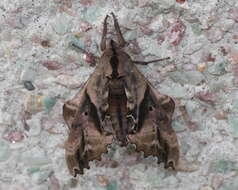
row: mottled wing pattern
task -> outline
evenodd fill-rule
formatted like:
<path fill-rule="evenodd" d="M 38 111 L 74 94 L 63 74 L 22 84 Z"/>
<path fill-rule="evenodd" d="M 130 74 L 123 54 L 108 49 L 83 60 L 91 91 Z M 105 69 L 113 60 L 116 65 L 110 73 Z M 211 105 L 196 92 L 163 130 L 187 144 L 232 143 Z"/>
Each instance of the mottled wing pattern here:
<path fill-rule="evenodd" d="M 63 116 L 69 128 L 69 134 L 68 138 L 65 143 L 66 155 L 66 161 L 70 172 L 74 177 L 78 173 L 83 174 L 83 168 L 89 168 L 89 161 L 94 160 L 101 160 L 101 154 L 107 152 L 107 145 L 111 144 L 113 139 L 112 135 L 105 135 L 100 127 L 100 123 L 99 118 L 96 107 L 95 107 L 87 93 L 87 82 L 79 93 L 72 99 L 68 101 L 64 104 L 63 111 Z M 95 79 L 91 77 L 88 79 L 92 81 Z"/>
<path fill-rule="evenodd" d="M 173 100 L 169 97 L 161 94 L 155 90 L 155 89 L 145 77 L 135 67 L 134 72 L 135 75 L 143 77 L 146 84 L 146 91 L 141 93 L 141 88 L 136 91 L 138 99 L 137 104 L 139 113 L 137 127 L 137 131 L 133 134 L 129 135 L 130 142 L 135 144 L 138 151 L 143 151 L 146 157 L 152 155 L 158 157 L 158 162 L 164 162 L 166 167 L 172 167 L 174 170 L 177 167 L 179 158 L 179 148 L 177 138 L 175 133 L 171 125 L 172 117 L 174 110 L 175 105 Z"/>

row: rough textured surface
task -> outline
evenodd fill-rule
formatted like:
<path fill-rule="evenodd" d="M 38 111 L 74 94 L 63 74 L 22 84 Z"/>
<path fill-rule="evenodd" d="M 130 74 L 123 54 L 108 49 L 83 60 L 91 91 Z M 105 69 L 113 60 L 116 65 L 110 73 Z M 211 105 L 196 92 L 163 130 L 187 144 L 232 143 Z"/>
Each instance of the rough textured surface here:
<path fill-rule="evenodd" d="M 16 0 L 16 1 L 0 1 L 0 132 L 1 136 L 0 145 L 0 189 L 21 190 L 35 189 L 40 190 L 50 189 L 54 190 L 61 189 L 98 189 L 115 190 L 119 189 L 174 190 L 186 189 L 193 190 L 238 190 L 238 184 L 238 116 L 238 44 L 238 3 L 234 0 L 213 0 L 203 1 L 187 0 L 183 1 L 179 0 L 127 0 L 101 1 L 83 0 L 78 1 L 70 0 Z M 191 172 L 174 172 L 163 169 L 163 165 L 157 166 L 156 159 L 152 157 L 145 159 L 142 154 L 135 153 L 133 146 L 122 148 L 115 146 L 109 147 L 109 152 L 103 156 L 103 162 L 90 162 L 91 170 L 85 170 L 85 175 L 75 179 L 70 177 L 65 162 L 63 145 L 68 132 L 62 117 L 62 104 L 74 95 L 93 70 L 90 54 L 80 52 L 71 45 L 75 44 L 96 55 L 100 54 L 98 47 L 101 34 L 103 17 L 112 11 L 116 14 L 125 37 L 130 43 L 127 50 L 133 58 L 139 60 L 147 60 L 170 56 L 171 60 L 138 67 L 160 91 L 173 97 L 176 101 L 176 111 L 174 117 L 173 127 L 177 132 L 179 142 L 181 146 L 181 156 L 189 162 L 198 165 L 198 170 Z"/>

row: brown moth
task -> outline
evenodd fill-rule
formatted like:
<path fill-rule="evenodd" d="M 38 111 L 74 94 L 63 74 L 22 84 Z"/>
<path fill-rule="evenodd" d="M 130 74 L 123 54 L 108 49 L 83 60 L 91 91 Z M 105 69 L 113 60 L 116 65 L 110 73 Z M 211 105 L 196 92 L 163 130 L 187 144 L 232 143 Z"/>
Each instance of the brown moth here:
<path fill-rule="evenodd" d="M 106 35 L 107 33 L 107 24 L 108 14 L 104 20 L 104 27 L 100 47 L 103 52 L 101 57 L 98 59 L 98 63 L 95 70 L 91 75 L 80 91 L 76 94 L 74 98 L 66 102 L 63 107 L 63 116 L 69 128 L 69 136 L 65 143 L 66 153 L 66 159 L 69 170 L 72 175 L 83 174 L 83 168 L 89 168 L 89 161 L 101 159 L 101 154 L 107 152 L 107 146 L 111 144 L 115 139 L 121 146 L 125 146 L 129 143 L 136 144 L 136 151 L 143 151 L 145 156 L 152 155 L 158 157 L 158 163 L 165 162 L 165 168 L 171 167 L 172 169 L 176 169 L 178 165 L 179 155 L 179 148 L 177 138 L 175 133 L 171 126 L 172 116 L 174 111 L 175 105 L 174 101 L 168 96 L 160 94 L 142 74 L 134 64 L 146 64 L 161 60 L 155 60 L 148 62 L 140 62 L 131 60 L 130 56 L 122 49 L 127 45 L 121 32 L 115 15 L 112 13 L 113 20 L 118 42 L 111 40 L 107 43 Z"/>

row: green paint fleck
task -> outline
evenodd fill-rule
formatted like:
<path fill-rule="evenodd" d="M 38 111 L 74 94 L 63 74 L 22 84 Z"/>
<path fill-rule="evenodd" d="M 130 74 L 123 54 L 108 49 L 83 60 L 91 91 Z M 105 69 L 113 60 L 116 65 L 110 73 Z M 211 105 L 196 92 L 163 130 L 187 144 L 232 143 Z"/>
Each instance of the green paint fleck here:
<path fill-rule="evenodd" d="M 177 132 L 182 131 L 183 131 L 187 128 L 184 126 L 187 126 L 183 123 L 178 121 L 174 121 L 172 124 L 173 129 Z"/>
<path fill-rule="evenodd" d="M 223 62 L 219 63 L 212 63 L 212 65 L 208 67 L 208 71 L 210 74 L 217 75 L 222 75 L 226 73 L 226 68 L 227 64 L 226 62 Z"/>
<path fill-rule="evenodd" d="M 238 120 L 237 116 L 233 115 L 229 115 L 228 118 L 228 123 L 230 127 L 231 132 L 234 137 L 238 137 Z"/>
<path fill-rule="evenodd" d="M 233 108 L 238 109 L 238 99 L 234 100 L 232 104 Z"/>
<path fill-rule="evenodd" d="M 56 99 L 54 98 L 49 98 L 47 97 L 43 99 L 43 104 L 46 110 L 49 111 L 52 109 L 56 102 Z"/>
<path fill-rule="evenodd" d="M 46 181 L 49 177 L 52 172 L 53 171 L 47 170 L 45 171 L 41 171 L 34 174 L 33 175 L 33 181 L 34 181 L 38 184 L 40 184 Z"/>
<path fill-rule="evenodd" d="M 9 144 L 3 141 L 0 141 L 0 148 L 1 146 L 0 151 L 0 162 L 2 162 L 8 160 L 8 159 L 11 155 L 11 150 Z"/>
<path fill-rule="evenodd" d="M 155 175 L 148 175 L 147 177 L 148 183 L 149 181 L 150 186 L 156 187 L 160 185 L 161 185 L 161 178 L 159 177 L 162 177 L 157 175 L 153 174 Z"/>
<path fill-rule="evenodd" d="M 237 166 L 236 162 L 228 160 L 222 159 L 217 161 L 216 161 L 212 164 L 212 168 L 211 170 L 215 172 L 221 173 L 225 173 L 224 174 L 229 172 L 233 170 L 237 170 Z"/>
<path fill-rule="evenodd" d="M 32 174 L 37 172 L 41 170 L 39 169 L 41 168 L 35 167 L 31 168 L 28 168 L 27 171 L 28 174 Z"/>
<path fill-rule="evenodd" d="M 70 35 L 68 39 L 69 43 L 69 46 L 70 48 L 80 52 L 82 51 L 77 48 L 85 49 L 85 45 L 82 39 L 83 38 L 79 38 L 73 35 L 71 37 Z"/>
<path fill-rule="evenodd" d="M 197 23 L 196 24 L 192 24 L 192 32 L 196 35 L 198 36 L 202 34 L 202 32 L 201 25 Z"/>
<path fill-rule="evenodd" d="M 84 13 L 85 14 L 79 15 L 83 17 L 83 19 L 90 23 L 93 23 L 97 18 L 101 16 L 101 13 L 99 9 L 102 9 L 97 6 L 91 6 L 91 7 L 87 9 Z"/>
<path fill-rule="evenodd" d="M 117 187 L 117 183 L 116 182 L 112 182 L 110 183 L 106 186 L 106 190 L 117 190 L 118 188 Z"/>
<path fill-rule="evenodd" d="M 237 190 L 238 188 L 238 177 L 235 177 L 235 178 L 228 180 L 217 190 Z"/>

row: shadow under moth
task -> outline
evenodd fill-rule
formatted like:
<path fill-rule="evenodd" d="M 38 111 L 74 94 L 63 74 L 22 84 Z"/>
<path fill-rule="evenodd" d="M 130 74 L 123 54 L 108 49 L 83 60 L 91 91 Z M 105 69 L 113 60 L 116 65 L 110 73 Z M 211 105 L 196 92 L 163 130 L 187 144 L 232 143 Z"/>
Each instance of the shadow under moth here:
<path fill-rule="evenodd" d="M 107 146 L 114 141 L 118 142 L 121 146 L 125 146 L 129 143 L 136 144 L 136 151 L 143 151 L 145 156 L 154 156 L 158 158 L 158 163 L 164 162 L 166 168 L 170 167 L 176 170 L 179 158 L 179 148 L 177 138 L 175 133 L 171 126 L 173 111 L 174 113 L 175 103 L 169 96 L 160 94 L 137 68 L 135 64 L 147 64 L 153 62 L 164 60 L 160 59 L 147 62 L 133 61 L 127 53 L 123 50 L 127 43 L 124 39 L 115 15 L 112 13 L 113 20 L 117 38 L 117 42 L 106 39 L 107 31 L 107 24 L 108 14 L 104 19 L 102 36 L 100 46 L 102 53 L 101 57 L 97 59 L 97 64 L 96 68 L 82 88 L 73 98 L 65 103 L 63 107 L 63 116 L 69 128 L 69 136 L 65 143 L 67 165 L 70 172 L 73 176 L 83 173 L 83 168 L 89 168 L 89 161 L 97 160 L 101 160 L 101 154 L 107 152 Z"/>

